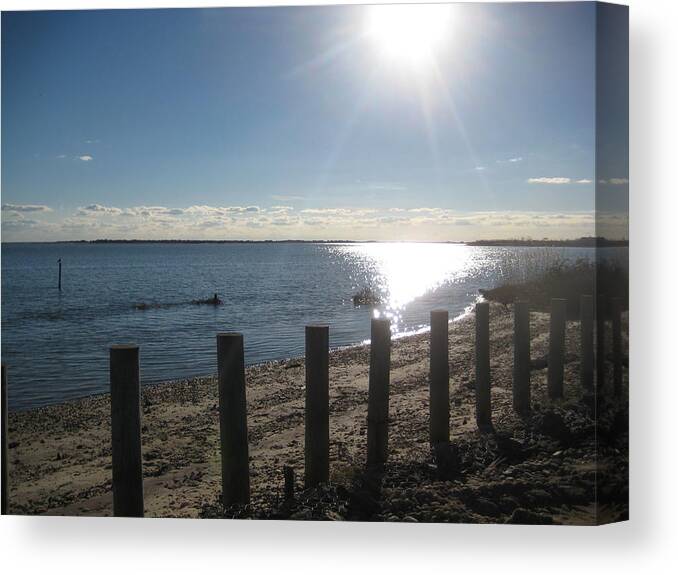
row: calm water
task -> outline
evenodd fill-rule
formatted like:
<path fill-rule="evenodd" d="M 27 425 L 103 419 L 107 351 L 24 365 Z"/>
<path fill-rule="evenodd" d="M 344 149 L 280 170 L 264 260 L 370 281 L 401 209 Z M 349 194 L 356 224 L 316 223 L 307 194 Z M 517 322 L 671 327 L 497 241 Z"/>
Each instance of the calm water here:
<path fill-rule="evenodd" d="M 304 354 L 304 324 L 321 322 L 330 324 L 330 345 L 336 347 L 359 343 L 369 338 L 370 315 L 380 312 L 391 317 L 396 335 L 426 328 L 431 308 L 448 308 L 451 318 L 459 315 L 476 300 L 478 289 L 491 287 L 508 275 L 526 275 L 556 258 L 572 259 L 593 257 L 593 249 L 493 248 L 446 244 L 304 244 L 2 244 L 2 361 L 9 365 L 10 409 L 26 409 L 108 390 L 108 347 L 115 343 L 139 343 L 143 383 L 214 373 L 216 369 L 215 334 L 219 331 L 242 331 L 245 338 L 246 360 L 248 364 Z M 364 286 L 371 286 L 382 294 L 385 304 L 376 308 L 354 307 L 351 296 Z M 193 299 L 209 297 L 216 292 L 225 303 L 220 307 L 191 305 Z M 57 258 L 63 259 L 63 291 L 57 291 Z M 158 304 L 162 307 L 143 310 L 134 308 L 139 303 Z"/>

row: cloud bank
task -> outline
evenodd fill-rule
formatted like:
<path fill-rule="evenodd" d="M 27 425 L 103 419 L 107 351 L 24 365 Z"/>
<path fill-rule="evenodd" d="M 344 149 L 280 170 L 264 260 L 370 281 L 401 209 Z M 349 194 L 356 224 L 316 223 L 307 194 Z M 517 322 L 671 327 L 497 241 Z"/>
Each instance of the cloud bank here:
<path fill-rule="evenodd" d="M 17 212 L 17 213 L 36 212 L 50 212 L 53 210 L 51 208 L 45 205 L 23 204 L 2 204 L 2 211 Z"/>
<path fill-rule="evenodd" d="M 388 208 L 320 207 L 297 209 L 289 205 L 260 206 L 256 205 L 228 206 L 193 205 L 185 207 L 153 206 L 113 206 L 94 203 L 80 207 L 65 215 L 55 213 L 47 206 L 4 204 L 3 209 L 3 239 L 7 241 L 45 241 L 69 239 L 242 239 L 263 240 L 298 239 L 460 241 L 476 239 L 526 237 L 572 238 L 595 233 L 595 214 L 591 211 L 571 212 L 503 211 L 461 211 L 440 207 Z M 34 213 L 32 219 L 26 220 L 21 211 Z"/>

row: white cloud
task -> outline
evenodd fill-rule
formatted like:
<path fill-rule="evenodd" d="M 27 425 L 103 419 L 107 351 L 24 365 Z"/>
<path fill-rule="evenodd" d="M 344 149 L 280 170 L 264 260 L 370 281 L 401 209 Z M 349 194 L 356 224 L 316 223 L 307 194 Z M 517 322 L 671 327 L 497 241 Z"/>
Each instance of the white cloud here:
<path fill-rule="evenodd" d="M 93 156 L 92 156 L 88 154 L 84 154 L 86 155 L 82 155 L 78 156 L 78 159 L 85 162 L 89 162 L 93 160 L 94 159 Z"/>
<path fill-rule="evenodd" d="M 526 181 L 531 184 L 540 184 L 557 185 L 568 184 L 572 182 L 571 178 L 563 177 L 538 177 L 534 178 L 530 178 Z"/>
<path fill-rule="evenodd" d="M 51 208 L 45 205 L 23 204 L 2 204 L 2 211 L 21 212 L 49 212 L 53 211 Z"/>
<path fill-rule="evenodd" d="M 523 157 L 514 157 L 516 158 L 511 158 L 507 161 L 510 163 L 515 163 L 523 161 Z"/>
<path fill-rule="evenodd" d="M 250 213 L 256 213 L 262 210 L 259 206 L 228 206 L 224 207 L 201 205 L 195 205 L 189 207 L 184 210 L 185 213 L 190 214 L 215 215 L 220 216 L 230 215 L 228 216 Z"/>
<path fill-rule="evenodd" d="M 104 206 L 99 204 L 90 204 L 90 205 L 78 208 L 76 215 L 84 215 L 88 216 L 93 215 L 119 215 L 123 212 L 120 208 Z"/>
<path fill-rule="evenodd" d="M 593 180 L 589 179 L 580 179 L 575 182 L 575 183 L 580 184 L 589 184 L 593 183 Z"/>
<path fill-rule="evenodd" d="M 444 211 L 440 208 L 419 207 L 421 208 L 413 208 L 409 210 L 409 212 L 416 213 L 438 213 L 442 211 Z"/>

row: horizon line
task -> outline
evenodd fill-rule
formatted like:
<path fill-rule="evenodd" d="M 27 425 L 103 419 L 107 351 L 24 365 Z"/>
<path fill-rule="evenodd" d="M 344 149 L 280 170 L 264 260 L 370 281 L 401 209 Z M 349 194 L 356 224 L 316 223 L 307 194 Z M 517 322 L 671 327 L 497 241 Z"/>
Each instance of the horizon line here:
<path fill-rule="evenodd" d="M 577 238 L 559 239 L 544 238 L 540 239 L 523 238 L 460 240 L 377 240 L 373 239 L 361 240 L 321 239 L 176 239 L 144 239 L 132 238 L 118 239 L 100 238 L 89 240 L 82 239 L 29 241 L 14 241 L 0 240 L 1 244 L 60 244 L 133 243 L 265 243 L 306 243 L 327 244 L 338 243 L 349 244 L 372 243 L 420 243 L 480 245 L 505 244 L 517 243 L 522 244 L 548 243 L 552 244 L 581 243 L 608 243 L 629 245 L 629 238 L 617 239 L 609 239 L 603 236 L 581 236 Z"/>

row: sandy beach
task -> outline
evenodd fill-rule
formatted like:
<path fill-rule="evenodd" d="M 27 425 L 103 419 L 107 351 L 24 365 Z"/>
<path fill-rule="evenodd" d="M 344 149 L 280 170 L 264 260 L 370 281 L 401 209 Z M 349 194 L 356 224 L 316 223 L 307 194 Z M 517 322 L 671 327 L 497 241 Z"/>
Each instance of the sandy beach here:
<path fill-rule="evenodd" d="M 331 484 L 308 492 L 302 492 L 304 452 L 304 361 L 299 358 L 248 367 L 246 371 L 252 503 L 245 509 L 227 511 L 226 516 L 301 519 L 593 524 L 627 517 L 628 461 L 627 401 L 598 401 L 598 448 L 593 410 L 596 402 L 582 395 L 579 383 L 579 322 L 567 322 L 564 400 L 554 403 L 546 397 L 546 357 L 548 346 L 548 314 L 531 314 L 532 415 L 522 419 L 514 414 L 511 405 L 513 315 L 511 307 L 491 303 L 491 355 L 494 434 L 479 434 L 474 413 L 474 315 L 470 315 L 450 324 L 450 434 L 460 461 L 454 477 L 444 477 L 430 454 L 428 404 L 429 336 L 427 332 L 393 341 L 391 374 L 389 462 L 376 487 L 361 473 L 365 463 L 369 349 L 367 345 L 332 351 L 330 359 L 330 408 Z M 112 514 L 110 425 L 110 396 L 101 395 L 34 410 L 9 413 L 10 512 L 14 514 L 107 516 Z M 142 390 L 142 448 L 146 517 L 221 517 L 217 382 L 213 376 L 146 386 Z M 295 502 L 282 502 L 284 465 L 292 466 L 296 472 L 298 497 Z M 596 472 L 600 482 L 596 499 L 595 484 Z M 626 395 L 628 374 L 624 370 L 624 391 Z"/>

